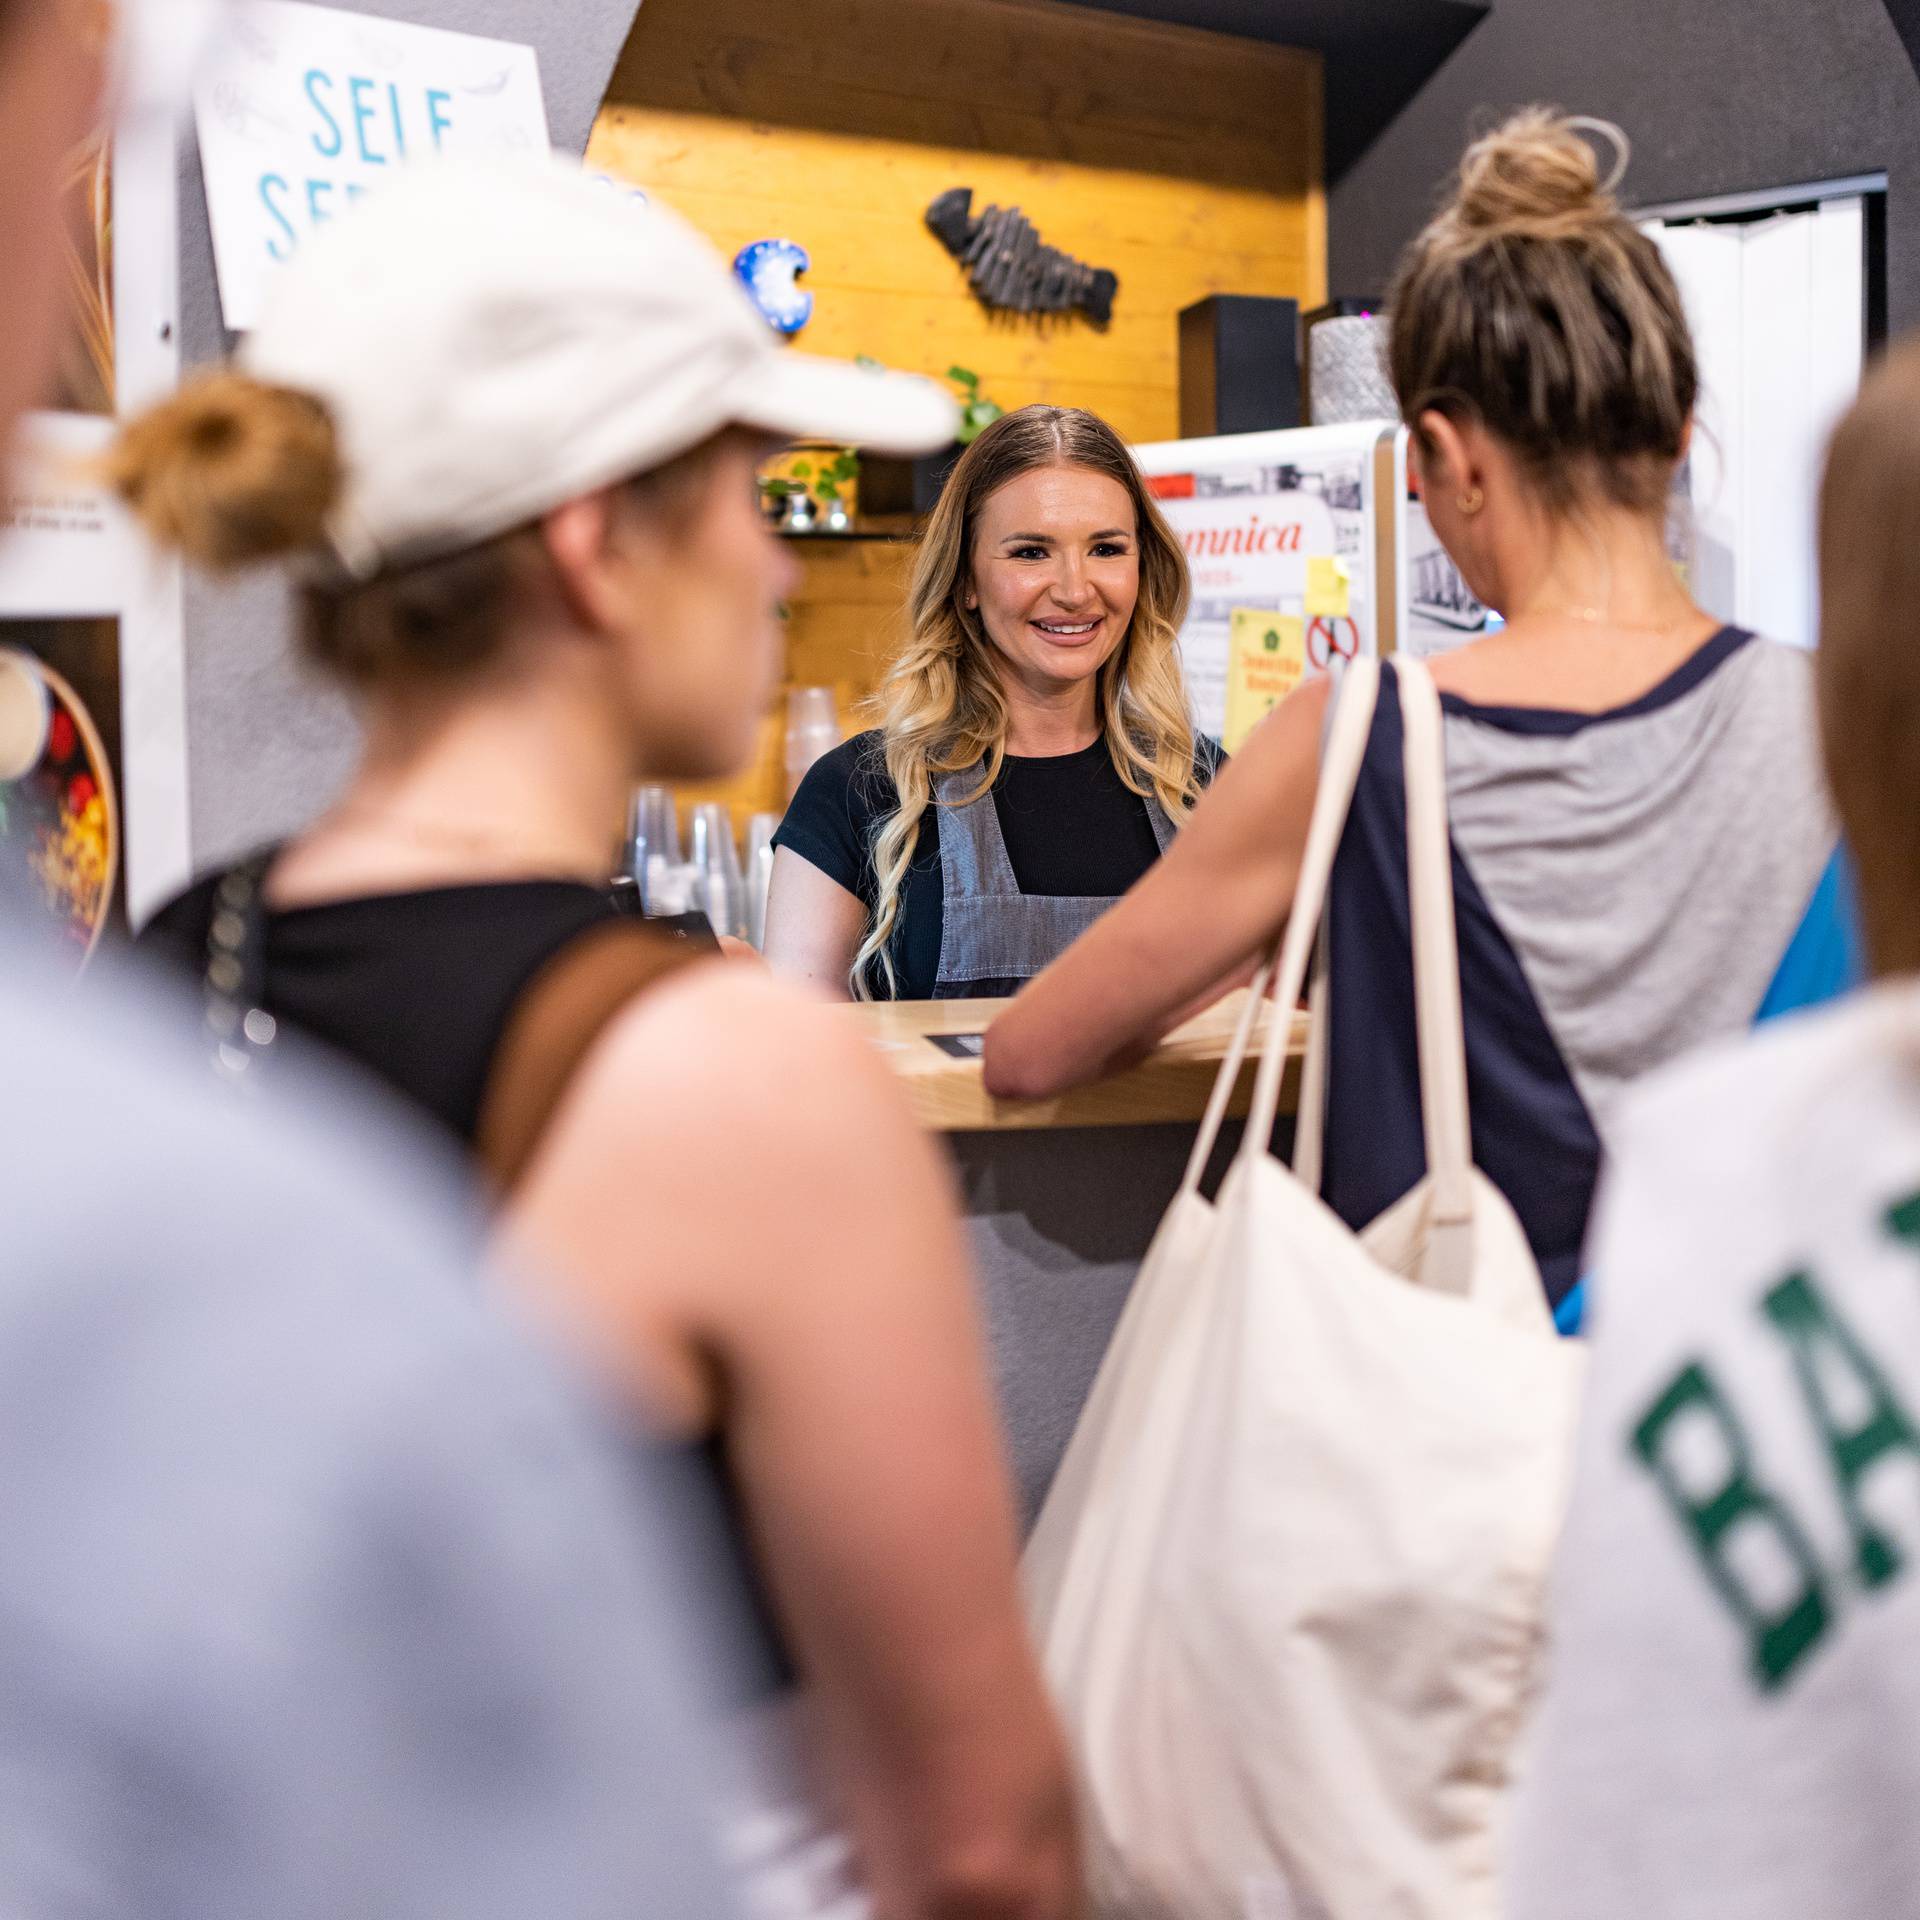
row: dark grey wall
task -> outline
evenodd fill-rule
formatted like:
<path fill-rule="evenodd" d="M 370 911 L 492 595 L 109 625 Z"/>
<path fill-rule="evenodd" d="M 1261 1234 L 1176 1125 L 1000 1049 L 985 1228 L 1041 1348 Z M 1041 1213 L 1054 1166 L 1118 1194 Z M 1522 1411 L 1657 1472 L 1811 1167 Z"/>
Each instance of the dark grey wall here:
<path fill-rule="evenodd" d="M 1641 206 L 1883 171 L 1889 175 L 1889 313 L 1895 329 L 1920 325 L 1920 84 L 1882 0 L 1495 0 L 1491 12 L 1329 195 L 1330 278 L 1336 294 L 1374 295 L 1384 288 L 1398 251 L 1419 227 L 1470 132 L 1495 110 L 1541 100 L 1616 120 L 1635 147 L 1626 195 Z"/>
<path fill-rule="evenodd" d="M 357 742 L 353 719 L 337 696 L 301 671 L 292 654 L 290 609 L 284 590 L 269 578 L 253 578 L 230 586 L 190 580 L 186 603 L 186 687 L 192 860 L 197 870 L 299 828 L 325 804 L 351 765 Z M 529 44 L 538 52 L 551 134 L 558 148 L 581 152 L 637 11 L 638 0 L 351 0 L 351 10 Z M 190 364 L 217 358 L 229 343 L 219 318 L 209 227 L 197 148 L 187 139 L 180 171 L 182 345 Z"/>

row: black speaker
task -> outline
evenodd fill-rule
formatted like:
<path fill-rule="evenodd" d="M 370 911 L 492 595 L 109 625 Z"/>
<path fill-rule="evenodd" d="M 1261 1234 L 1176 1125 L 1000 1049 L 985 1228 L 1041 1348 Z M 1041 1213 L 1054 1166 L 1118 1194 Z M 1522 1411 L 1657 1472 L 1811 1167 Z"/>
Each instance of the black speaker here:
<path fill-rule="evenodd" d="M 1182 438 L 1299 427 L 1302 423 L 1298 305 L 1289 298 L 1220 294 L 1187 307 L 1179 313 L 1179 411 Z"/>

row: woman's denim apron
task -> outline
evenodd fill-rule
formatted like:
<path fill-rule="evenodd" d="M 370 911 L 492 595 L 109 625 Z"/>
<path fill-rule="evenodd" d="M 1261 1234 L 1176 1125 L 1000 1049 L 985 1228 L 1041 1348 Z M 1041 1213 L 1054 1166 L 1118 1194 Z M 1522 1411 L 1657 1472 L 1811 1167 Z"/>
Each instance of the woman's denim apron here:
<path fill-rule="evenodd" d="M 1022 983 L 1040 972 L 1114 903 L 1117 897 L 1028 895 L 1021 893 L 1010 862 L 992 793 L 968 799 L 979 787 L 984 765 L 939 775 L 934 782 L 943 882 L 942 940 L 934 998 L 964 998 L 982 982 Z M 1161 853 L 1166 852 L 1175 829 L 1156 798 L 1144 800 Z"/>

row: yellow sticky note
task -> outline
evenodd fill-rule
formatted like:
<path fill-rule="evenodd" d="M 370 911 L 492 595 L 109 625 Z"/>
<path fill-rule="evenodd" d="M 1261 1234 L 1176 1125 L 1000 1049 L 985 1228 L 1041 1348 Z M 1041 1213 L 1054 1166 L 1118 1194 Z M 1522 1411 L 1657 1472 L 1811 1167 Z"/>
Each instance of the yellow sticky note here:
<path fill-rule="evenodd" d="M 1305 623 L 1301 618 L 1258 609 L 1233 609 L 1232 614 L 1223 746 L 1229 754 L 1237 753 L 1251 731 L 1300 681 L 1305 671 Z"/>
<path fill-rule="evenodd" d="M 1308 618 L 1347 618 L 1350 611 L 1350 572 L 1346 561 L 1333 556 L 1313 555 L 1308 558 L 1304 616 Z"/>

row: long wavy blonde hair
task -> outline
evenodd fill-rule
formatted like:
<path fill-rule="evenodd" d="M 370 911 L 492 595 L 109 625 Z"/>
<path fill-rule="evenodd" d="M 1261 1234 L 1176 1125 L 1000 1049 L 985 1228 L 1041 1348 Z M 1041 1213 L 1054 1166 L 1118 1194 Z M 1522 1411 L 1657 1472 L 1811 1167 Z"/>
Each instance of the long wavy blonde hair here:
<path fill-rule="evenodd" d="M 1132 456 L 1109 424 L 1084 410 L 1035 405 L 1006 414 L 985 429 L 960 458 L 919 543 L 909 593 L 910 637 L 887 673 L 876 697 L 886 767 L 900 799 L 873 839 L 878 896 L 848 981 L 855 998 L 872 998 L 868 974 L 877 964 L 890 998 L 898 985 L 891 953 L 905 879 L 937 775 L 981 766 L 981 780 L 966 804 L 990 792 L 1005 760 L 1008 707 L 995 664 L 996 651 L 976 611 L 966 608 L 974 538 L 982 506 L 994 492 L 1023 473 L 1047 466 L 1080 466 L 1107 476 L 1125 488 L 1134 505 L 1139 566 L 1139 594 L 1128 631 L 1098 677 L 1097 708 L 1114 767 L 1129 790 L 1157 801 L 1178 825 L 1201 792 L 1176 639 L 1189 601 L 1190 581 L 1183 548 L 1150 496 Z"/>

